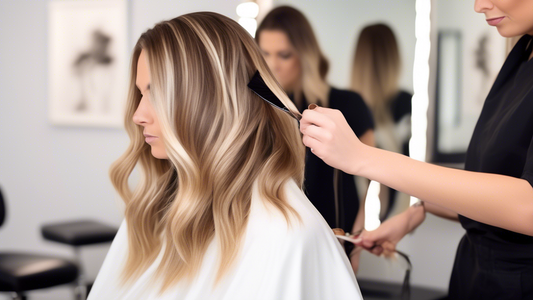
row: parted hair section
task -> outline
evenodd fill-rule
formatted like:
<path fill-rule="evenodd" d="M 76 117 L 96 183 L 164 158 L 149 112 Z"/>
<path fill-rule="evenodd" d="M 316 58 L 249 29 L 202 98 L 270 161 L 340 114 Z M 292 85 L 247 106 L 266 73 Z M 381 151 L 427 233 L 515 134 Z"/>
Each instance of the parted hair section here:
<path fill-rule="evenodd" d="M 246 84 L 258 70 L 267 86 L 293 113 L 298 114 L 297 109 L 275 80 L 254 40 L 238 23 L 222 15 L 210 12 L 197 12 L 159 23 L 141 35 L 133 51 L 125 127 L 130 139 L 129 146 L 123 155 L 111 166 L 110 175 L 112 183 L 124 201 L 128 235 L 128 255 L 123 266 L 122 281 L 124 285 L 133 283 L 156 259 L 163 252 L 161 261 L 154 277 L 161 285 L 161 293 L 182 280 L 193 280 L 198 271 L 210 242 L 216 241 L 219 255 L 218 260 L 217 283 L 228 272 L 238 256 L 241 242 L 249 217 L 253 191 L 256 190 L 262 199 L 276 208 L 284 215 L 289 226 L 300 217 L 289 204 L 284 193 L 284 184 L 293 179 L 300 187 L 303 183 L 305 149 L 301 141 L 297 122 L 287 114 L 272 107 L 249 89 Z M 137 64 L 141 51 L 146 54 L 151 80 L 150 99 L 159 120 L 168 160 L 160 160 L 152 156 L 150 146 L 144 142 L 143 128 L 133 123 L 132 118 L 142 96 L 135 85 Z M 128 183 L 129 177 L 137 166 L 142 177 L 132 190 Z"/>

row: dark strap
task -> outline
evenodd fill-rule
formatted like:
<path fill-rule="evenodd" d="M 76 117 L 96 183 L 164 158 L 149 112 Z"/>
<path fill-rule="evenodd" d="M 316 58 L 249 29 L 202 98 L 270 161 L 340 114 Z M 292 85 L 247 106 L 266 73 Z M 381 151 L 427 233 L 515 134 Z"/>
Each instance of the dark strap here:
<path fill-rule="evenodd" d="M 341 171 L 337 169 L 334 169 L 333 184 L 334 189 L 335 211 L 335 220 L 336 228 L 340 228 L 344 229 L 345 222 L 344 219 L 343 187 L 342 183 Z"/>
<path fill-rule="evenodd" d="M 412 269 L 412 265 L 408 256 L 408 255 L 398 250 L 394 251 L 407 262 L 407 268 L 405 273 L 401 291 L 401 299 L 404 300 L 409 300 L 410 298 L 411 293 L 410 288 L 410 274 Z"/>

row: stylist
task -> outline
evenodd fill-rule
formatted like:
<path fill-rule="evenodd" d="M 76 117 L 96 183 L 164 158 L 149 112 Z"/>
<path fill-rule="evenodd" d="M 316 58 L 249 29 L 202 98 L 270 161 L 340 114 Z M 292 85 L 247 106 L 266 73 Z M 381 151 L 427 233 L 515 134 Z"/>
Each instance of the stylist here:
<path fill-rule="evenodd" d="M 282 6 L 274 9 L 267 14 L 259 26 L 256 33 L 256 39 L 271 70 L 276 78 L 301 111 L 308 107 L 308 103 L 318 103 L 323 106 L 337 109 L 343 113 L 348 123 L 348 127 L 361 137 L 361 141 L 367 145 L 374 146 L 373 121 L 371 113 L 360 95 L 354 92 L 333 88 L 325 81 L 328 70 L 328 62 L 322 53 L 310 24 L 304 15 L 296 9 L 288 6 Z M 364 201 L 359 200 L 353 175 L 340 172 L 338 178 L 334 181 L 334 169 L 326 164 L 307 149 L 304 188 L 309 199 L 322 215 L 331 227 L 338 227 L 347 232 L 354 232 L 362 230 L 364 226 Z M 351 247 L 347 249 L 355 272 L 357 272 L 359 257 L 359 252 L 353 251 Z M 335 203 L 335 197 L 341 203 Z"/>
<path fill-rule="evenodd" d="M 464 171 L 437 166 L 414 160 L 402 155 L 370 147 L 362 143 L 347 124 L 341 112 L 320 107 L 305 111 L 301 123 L 304 144 L 312 149 L 313 153 L 330 165 L 347 173 L 363 176 L 424 200 L 424 204 L 413 207 L 383 223 L 377 230 L 363 234 L 363 247 L 391 251 L 398 241 L 422 222 L 426 211 L 445 218 L 459 220 L 466 232 L 458 247 L 449 289 L 449 299 L 533 299 L 533 62 L 532 58 L 533 12 L 533 0 L 475 0 L 475 10 L 485 15 L 489 25 L 495 26 L 503 37 L 522 36 L 507 58 L 486 100 L 468 149 Z"/>

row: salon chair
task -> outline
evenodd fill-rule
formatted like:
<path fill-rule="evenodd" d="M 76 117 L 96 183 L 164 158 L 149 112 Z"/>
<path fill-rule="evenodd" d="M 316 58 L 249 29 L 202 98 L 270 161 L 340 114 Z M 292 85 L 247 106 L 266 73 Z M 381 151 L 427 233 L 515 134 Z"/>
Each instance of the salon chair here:
<path fill-rule="evenodd" d="M 78 268 L 76 264 L 66 259 L 50 256 L 18 252 L 0 252 L 0 292 L 9 292 L 15 300 L 26 300 L 25 292 L 33 290 L 54 287 L 59 285 L 75 283 L 78 276 Z M 3 224 L 6 216 L 6 210 L 3 196 L 0 189 L 0 228 Z"/>
<path fill-rule="evenodd" d="M 86 246 L 112 242 L 118 230 L 117 228 L 91 220 L 80 220 L 74 221 L 42 225 L 41 229 L 42 235 L 46 240 L 56 242 L 71 247 L 74 252 L 74 256 L 79 269 L 78 286 L 76 293 L 78 299 L 86 299 L 88 293 L 93 284 L 87 284 L 81 259 L 81 247 Z"/>

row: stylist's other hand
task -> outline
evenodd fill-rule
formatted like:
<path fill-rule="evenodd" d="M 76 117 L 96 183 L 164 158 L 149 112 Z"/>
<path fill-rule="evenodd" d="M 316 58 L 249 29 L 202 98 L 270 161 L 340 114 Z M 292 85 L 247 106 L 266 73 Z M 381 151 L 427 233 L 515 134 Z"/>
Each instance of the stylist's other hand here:
<path fill-rule="evenodd" d="M 418 227 L 425 219 L 425 210 L 423 206 L 411 206 L 406 210 L 382 223 L 380 227 L 373 231 L 365 231 L 360 235 L 361 241 L 358 245 L 368 250 L 374 254 L 379 255 L 390 256 L 394 254 L 398 242 L 406 235 Z"/>
<path fill-rule="evenodd" d="M 319 107 L 312 104 L 309 109 L 305 110 L 300 121 L 300 130 L 303 135 L 303 143 L 310 148 L 313 153 L 329 165 L 350 174 L 356 174 L 358 169 L 357 162 L 362 159 L 355 160 L 360 157 L 360 155 L 366 146 L 360 141 L 353 131 L 340 111 L 332 109 Z"/>
<path fill-rule="evenodd" d="M 361 241 L 358 245 L 378 256 L 382 255 L 389 257 L 393 255 L 397 244 L 403 237 L 409 233 L 409 223 L 408 214 L 404 212 L 389 219 L 383 223 L 375 230 L 362 232 L 360 236 Z"/>

